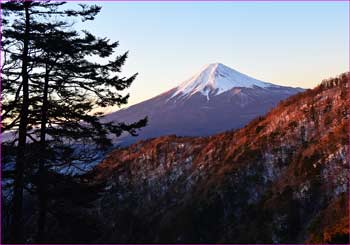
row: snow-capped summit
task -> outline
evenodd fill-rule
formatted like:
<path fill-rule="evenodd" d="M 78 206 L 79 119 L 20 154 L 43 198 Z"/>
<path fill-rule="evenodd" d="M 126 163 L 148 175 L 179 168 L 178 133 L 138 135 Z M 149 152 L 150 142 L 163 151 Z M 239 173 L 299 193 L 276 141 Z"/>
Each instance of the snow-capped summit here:
<path fill-rule="evenodd" d="M 210 96 L 217 95 L 232 89 L 233 88 L 249 88 L 258 87 L 262 88 L 271 87 L 275 87 L 275 85 L 258 80 L 241 73 L 235 70 L 220 63 L 214 63 L 205 66 L 195 75 L 189 79 L 185 81 L 175 88 L 175 91 L 171 97 L 172 98 L 178 96 L 182 97 L 186 97 L 190 96 L 199 92 L 206 96 L 208 100 Z"/>
<path fill-rule="evenodd" d="M 118 139 L 120 144 L 128 144 L 133 143 L 141 139 L 146 139 L 159 136 L 175 134 L 179 136 L 206 136 L 227 130 L 239 128 L 258 116 L 263 115 L 282 100 L 296 93 L 303 91 L 303 89 L 275 85 L 258 80 L 243 74 L 224 65 L 219 63 L 215 63 L 206 66 L 199 72 L 191 78 L 179 85 L 157 96 L 125 109 L 106 115 L 104 120 L 117 122 L 120 121 L 131 123 L 147 116 L 149 125 L 141 130 L 138 137 L 134 137 L 126 136 Z"/>

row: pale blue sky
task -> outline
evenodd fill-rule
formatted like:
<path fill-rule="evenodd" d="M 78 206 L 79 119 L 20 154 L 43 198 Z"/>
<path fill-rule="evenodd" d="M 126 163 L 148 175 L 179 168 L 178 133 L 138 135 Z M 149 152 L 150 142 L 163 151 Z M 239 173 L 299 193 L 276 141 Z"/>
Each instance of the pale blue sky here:
<path fill-rule="evenodd" d="M 258 79 L 282 85 L 306 87 L 313 87 L 323 79 L 349 70 L 349 7 L 348 2 L 203 2 L 100 2 L 102 10 L 95 20 L 82 26 L 98 36 L 104 36 L 120 42 L 119 53 L 129 50 L 130 54 L 122 73 L 126 75 L 139 71 L 139 76 L 130 89 L 131 96 L 129 105 L 142 101 L 174 87 L 197 72 L 204 65 L 209 63 L 220 62 L 237 70 Z"/>

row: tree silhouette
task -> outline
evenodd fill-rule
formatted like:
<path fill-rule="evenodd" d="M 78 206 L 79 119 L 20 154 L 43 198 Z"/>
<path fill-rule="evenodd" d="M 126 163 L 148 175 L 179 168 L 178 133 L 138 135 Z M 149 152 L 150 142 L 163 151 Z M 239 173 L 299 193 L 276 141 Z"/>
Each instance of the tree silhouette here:
<path fill-rule="evenodd" d="M 91 112 L 98 106 L 102 107 L 126 104 L 129 96 L 117 93 L 130 86 L 137 74 L 127 78 L 118 76 L 127 57 L 127 53 L 113 58 L 114 51 L 119 42 L 111 42 L 105 38 L 98 38 L 86 31 L 79 32 L 72 29 L 71 19 L 77 17 L 83 20 L 93 20 L 96 14 L 100 11 L 100 7 L 80 5 L 81 10 L 61 10 L 62 3 L 19 1 L 12 1 L 1 4 L 6 17 L 3 21 L 4 28 L 2 42 L 2 47 L 6 58 L 2 66 L 2 118 L 4 122 L 2 131 L 12 130 L 19 134 L 11 144 L 17 149 L 11 227 L 11 242 L 24 242 L 23 219 L 22 207 L 23 199 L 24 178 L 26 169 L 30 169 L 29 174 L 31 181 L 36 185 L 39 202 L 39 211 L 37 241 L 44 241 L 45 225 L 49 193 L 47 188 L 48 178 L 54 167 L 75 163 L 82 163 L 94 159 L 83 155 L 79 149 L 84 145 L 89 145 L 88 150 L 94 152 L 95 148 L 105 149 L 111 145 L 110 133 L 119 136 L 124 130 L 136 136 L 136 130 L 146 125 L 146 118 L 132 124 L 108 122 L 101 122 L 100 114 Z M 102 59 L 108 58 L 111 60 L 98 63 L 91 61 L 95 57 Z M 30 152 L 27 151 L 30 144 Z"/>

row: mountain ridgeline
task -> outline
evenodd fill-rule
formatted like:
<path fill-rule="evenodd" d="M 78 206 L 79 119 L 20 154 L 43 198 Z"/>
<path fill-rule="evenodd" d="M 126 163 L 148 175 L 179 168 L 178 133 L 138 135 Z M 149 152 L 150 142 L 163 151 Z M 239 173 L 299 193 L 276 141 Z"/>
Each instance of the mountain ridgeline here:
<path fill-rule="evenodd" d="M 241 128 L 251 120 L 258 116 L 263 115 L 273 108 L 280 101 L 303 90 L 304 89 L 280 86 L 258 80 L 243 74 L 220 63 L 214 63 L 206 66 L 196 74 L 176 87 L 160 95 L 125 109 L 120 110 L 105 116 L 103 121 L 114 122 L 121 121 L 132 122 L 139 118 L 148 117 L 148 125 L 141 130 L 138 137 L 133 137 L 126 135 L 117 139 L 115 143 L 122 145 L 128 145 L 143 139 L 147 139 L 167 135 L 175 134 L 179 136 L 207 136 L 233 129 Z"/>
<path fill-rule="evenodd" d="M 345 73 L 336 78 L 325 80 L 315 88 L 295 95 L 281 102 L 265 116 L 258 117 L 241 129 L 223 133 L 208 137 L 188 137 L 166 136 L 139 142 L 127 148 L 115 150 L 90 173 L 83 177 L 92 182 L 107 181 L 106 191 L 94 207 L 96 218 L 100 225 L 96 229 L 96 242 L 129 243 L 305 243 L 349 243 L 349 164 L 349 108 L 350 100 L 347 93 L 349 89 L 349 74 Z"/>

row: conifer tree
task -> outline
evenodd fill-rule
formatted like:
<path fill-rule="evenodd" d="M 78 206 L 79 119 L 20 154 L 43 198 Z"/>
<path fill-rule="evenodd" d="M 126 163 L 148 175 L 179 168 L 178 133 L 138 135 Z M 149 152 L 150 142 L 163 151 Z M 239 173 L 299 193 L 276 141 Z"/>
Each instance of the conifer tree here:
<path fill-rule="evenodd" d="M 68 164 L 82 160 L 81 153 L 76 151 L 77 145 L 89 144 L 104 148 L 111 146 L 111 141 L 107 136 L 112 133 L 118 136 L 125 130 L 135 136 L 137 129 L 146 124 L 146 119 L 131 124 L 119 123 L 102 123 L 98 114 L 92 114 L 92 110 L 97 106 L 103 106 L 122 105 L 127 103 L 128 95 L 122 96 L 118 92 L 128 87 L 135 78 L 136 74 L 128 78 L 118 76 L 127 57 L 126 53 L 102 64 L 91 61 L 91 57 L 111 58 L 118 43 L 104 38 L 97 38 L 87 31 L 81 32 L 72 30 L 69 20 L 74 17 L 80 17 L 84 20 L 92 20 L 99 11 L 100 7 L 80 5 L 81 10 L 59 10 L 64 3 L 21 1 L 12 1 L 1 4 L 5 16 L 17 16 L 18 20 L 10 21 L 4 18 L 3 25 L 2 47 L 6 58 L 2 65 L 2 118 L 5 122 L 1 131 L 14 130 L 19 133 L 15 144 L 17 148 L 11 228 L 12 242 L 24 242 L 22 207 L 25 169 L 30 169 L 30 175 L 37 176 L 35 182 L 39 199 L 38 238 L 39 243 L 44 240 L 46 215 L 48 202 L 47 177 L 53 166 Z M 64 16 L 64 19 L 52 18 L 52 16 Z M 29 161 L 34 153 L 37 159 Z M 30 142 L 31 152 L 26 151 Z M 74 142 L 74 146 L 69 143 Z"/>

